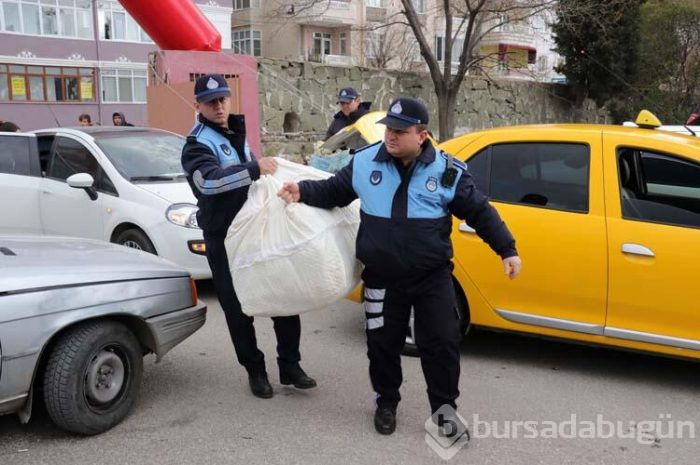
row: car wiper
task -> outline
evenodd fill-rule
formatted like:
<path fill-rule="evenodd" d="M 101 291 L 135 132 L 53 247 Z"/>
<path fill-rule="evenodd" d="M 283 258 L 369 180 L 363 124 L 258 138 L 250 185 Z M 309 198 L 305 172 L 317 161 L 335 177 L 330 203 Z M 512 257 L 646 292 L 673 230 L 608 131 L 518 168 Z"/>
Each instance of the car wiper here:
<path fill-rule="evenodd" d="M 175 179 L 174 177 L 170 176 L 134 176 L 129 178 L 130 181 L 171 181 Z"/>

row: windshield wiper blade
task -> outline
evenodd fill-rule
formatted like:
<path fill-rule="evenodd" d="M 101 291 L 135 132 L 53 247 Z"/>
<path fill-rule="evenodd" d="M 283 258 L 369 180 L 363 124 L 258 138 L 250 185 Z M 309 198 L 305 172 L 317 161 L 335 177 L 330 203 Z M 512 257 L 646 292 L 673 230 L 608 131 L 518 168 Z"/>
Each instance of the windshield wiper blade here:
<path fill-rule="evenodd" d="M 174 177 L 170 176 L 134 176 L 129 178 L 130 181 L 171 181 L 175 179 Z"/>

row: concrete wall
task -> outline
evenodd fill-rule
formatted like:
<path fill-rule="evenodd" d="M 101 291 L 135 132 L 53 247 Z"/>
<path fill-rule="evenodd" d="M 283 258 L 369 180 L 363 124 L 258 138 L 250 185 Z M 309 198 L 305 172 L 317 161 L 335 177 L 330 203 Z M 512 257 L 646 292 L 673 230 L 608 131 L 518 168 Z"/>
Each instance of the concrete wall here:
<path fill-rule="evenodd" d="M 321 138 L 337 109 L 335 97 L 339 88 L 352 86 L 362 94 L 362 99 L 373 101 L 372 109 L 385 110 L 393 98 L 400 95 L 422 98 L 431 110 L 431 130 L 438 132 L 437 101 L 430 76 L 426 74 L 375 70 L 355 67 L 347 68 L 306 62 L 302 63 L 279 60 L 261 59 L 259 65 L 258 87 L 263 133 L 264 155 L 281 153 L 312 153 L 314 141 Z M 563 89 L 556 84 L 501 80 L 488 80 L 476 77 L 466 77 L 459 95 L 456 110 L 457 116 L 455 136 L 478 129 L 518 124 L 572 122 L 610 123 L 608 112 L 587 101 L 582 109 L 574 109 L 571 103 L 559 95 Z M 301 121 L 298 130 L 307 134 L 281 138 L 285 114 L 295 112 Z"/>

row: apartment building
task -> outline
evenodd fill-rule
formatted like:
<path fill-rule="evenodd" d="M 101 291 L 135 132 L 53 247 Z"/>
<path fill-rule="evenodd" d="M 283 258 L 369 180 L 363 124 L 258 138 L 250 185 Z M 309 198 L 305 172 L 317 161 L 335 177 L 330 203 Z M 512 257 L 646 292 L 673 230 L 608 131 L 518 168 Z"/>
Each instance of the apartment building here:
<path fill-rule="evenodd" d="M 399 24 L 387 25 L 399 21 L 405 22 L 400 13 L 403 7 L 400 0 L 233 0 L 232 45 L 235 52 L 262 57 L 406 70 L 426 70 L 414 34 L 406 26 Z M 550 81 L 561 77 L 551 70 L 560 58 L 552 51 L 553 43 L 549 26 L 553 19 L 551 10 L 530 14 L 520 11 L 520 16 L 504 14 L 495 16 L 481 25 L 484 36 L 478 48 L 484 58 L 483 65 L 488 74 L 505 78 Z M 441 63 L 445 57 L 445 22 L 441 2 L 436 0 L 412 0 L 413 5 L 430 46 Z M 456 35 L 452 53 L 453 64 L 456 69 L 465 29 L 461 16 L 453 19 L 453 31 Z"/>
<path fill-rule="evenodd" d="M 0 120 L 10 120 L 27 130 L 45 127 L 77 125 L 78 114 L 88 113 L 97 124 L 112 125 L 112 112 L 123 112 L 128 121 L 136 125 L 147 125 L 146 97 L 148 54 L 158 48 L 118 2 L 113 0 L 0 0 Z M 231 48 L 231 0 L 217 1 L 196 0 L 196 4 L 222 35 L 222 48 Z"/>

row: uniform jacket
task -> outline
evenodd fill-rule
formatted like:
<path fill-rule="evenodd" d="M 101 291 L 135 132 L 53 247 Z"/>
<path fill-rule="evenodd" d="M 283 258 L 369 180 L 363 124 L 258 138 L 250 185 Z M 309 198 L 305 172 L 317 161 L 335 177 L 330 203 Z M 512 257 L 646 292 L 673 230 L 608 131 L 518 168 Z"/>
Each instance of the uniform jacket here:
<path fill-rule="evenodd" d="M 200 116 L 199 122 L 192 128 L 182 152 L 181 162 L 189 184 L 197 200 L 198 207 L 197 220 L 203 231 L 205 237 L 225 237 L 229 226 L 247 198 L 248 189 L 252 182 L 260 177 L 259 167 L 248 146 L 245 137 L 245 127 L 243 115 L 230 115 L 228 120 L 229 130 L 211 122 Z"/>
<path fill-rule="evenodd" d="M 347 116 L 340 111 L 335 114 L 331 123 L 328 129 L 324 140 L 326 140 L 338 132 L 345 127 L 354 123 L 361 117 L 368 113 L 372 102 L 361 102 L 357 110 L 351 113 Z"/>
<path fill-rule="evenodd" d="M 492 249 L 503 258 L 517 255 L 514 239 L 496 211 L 489 203 L 487 198 L 477 190 L 465 164 L 454 159 L 454 166 L 458 172 L 456 180 L 451 187 L 442 186 L 441 180 L 447 165 L 447 155 L 426 142 L 421 154 L 412 165 L 406 167 L 387 152 L 384 143 L 376 143 L 357 152 L 349 165 L 327 180 L 300 182 L 300 201 L 313 206 L 328 208 L 344 206 L 359 198 L 361 202 L 361 219 L 356 246 L 357 257 L 365 266 L 363 280 L 367 286 L 379 288 L 407 285 L 445 266 L 449 266 L 453 253 L 451 239 L 452 215 L 465 220 Z"/>

